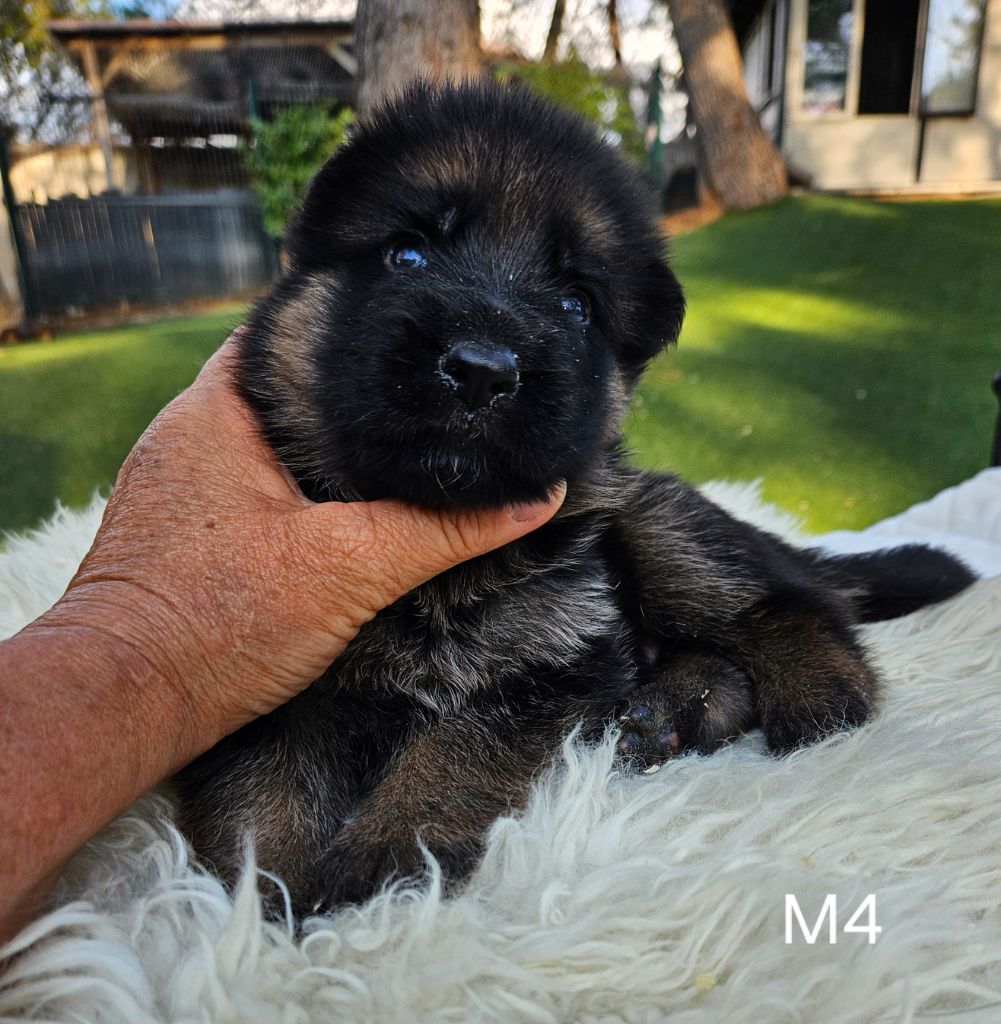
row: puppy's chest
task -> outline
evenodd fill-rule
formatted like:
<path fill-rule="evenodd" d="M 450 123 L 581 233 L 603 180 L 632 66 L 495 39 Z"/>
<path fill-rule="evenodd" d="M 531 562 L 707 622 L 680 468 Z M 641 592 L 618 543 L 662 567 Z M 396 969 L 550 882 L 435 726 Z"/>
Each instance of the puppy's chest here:
<path fill-rule="evenodd" d="M 370 693 L 373 688 L 391 692 L 404 692 L 434 707 L 446 706 L 479 689 L 535 668 L 568 668 L 587 653 L 597 641 L 617 636 L 623 624 L 610 574 L 599 559 L 589 563 L 532 570 L 519 575 L 481 580 L 444 577 L 430 582 L 378 616 L 362 630 L 335 667 L 338 684 Z"/>

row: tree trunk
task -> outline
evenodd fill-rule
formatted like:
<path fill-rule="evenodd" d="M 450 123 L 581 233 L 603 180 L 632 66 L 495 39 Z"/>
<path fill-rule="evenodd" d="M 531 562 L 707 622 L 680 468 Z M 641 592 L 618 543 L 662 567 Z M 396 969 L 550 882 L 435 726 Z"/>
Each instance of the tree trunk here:
<path fill-rule="evenodd" d="M 764 132 L 748 98 L 744 83 L 739 49 L 723 0 L 667 0 L 679 48 L 708 181 L 726 209 L 747 209 L 777 200 L 788 191 L 787 175 L 782 159 Z"/>
<path fill-rule="evenodd" d="M 555 61 L 559 38 L 565 13 L 566 0 L 555 0 L 554 6 L 546 41 L 542 59 L 547 62 Z"/>
<path fill-rule="evenodd" d="M 610 40 L 613 50 L 615 67 L 621 68 L 623 64 L 623 60 L 621 50 L 621 40 L 617 9 L 617 0 L 608 0 L 607 5 L 607 16 L 609 35 Z"/>
<path fill-rule="evenodd" d="M 398 92 L 414 79 L 421 76 L 438 79 L 472 77 L 480 71 L 478 0 L 437 0 L 433 4 L 423 0 L 358 0 L 356 19 L 356 54 L 358 62 L 357 111 L 363 118 L 383 101 Z"/>

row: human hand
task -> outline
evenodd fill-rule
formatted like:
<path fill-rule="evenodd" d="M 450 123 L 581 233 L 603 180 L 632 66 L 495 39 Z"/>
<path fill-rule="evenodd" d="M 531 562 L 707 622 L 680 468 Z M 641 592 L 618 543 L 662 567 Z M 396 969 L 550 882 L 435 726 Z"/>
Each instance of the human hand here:
<path fill-rule="evenodd" d="M 545 504 L 488 511 L 428 511 L 393 501 L 315 504 L 307 500 L 261 438 L 253 415 L 233 389 L 231 369 L 236 347 L 230 339 L 206 365 L 192 386 L 165 408 L 140 439 L 122 467 L 94 544 L 59 603 L 45 616 L 48 625 L 70 625 L 98 644 L 125 650 L 144 675 L 143 698 L 156 701 L 160 695 L 186 709 L 184 731 L 174 739 L 169 760 L 175 768 L 254 717 L 272 710 L 311 683 L 343 650 L 364 623 L 409 590 L 456 563 L 512 541 L 547 521 L 561 505 L 562 493 Z"/>

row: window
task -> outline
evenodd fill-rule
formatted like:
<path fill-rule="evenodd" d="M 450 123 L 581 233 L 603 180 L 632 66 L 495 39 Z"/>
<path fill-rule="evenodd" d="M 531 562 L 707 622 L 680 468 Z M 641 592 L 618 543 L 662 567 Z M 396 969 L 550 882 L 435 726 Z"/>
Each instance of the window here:
<path fill-rule="evenodd" d="M 770 93 L 774 93 L 778 88 L 776 77 L 777 12 L 777 7 L 775 3 L 770 3 L 763 19 L 766 25 L 765 30 L 767 37 L 767 59 L 765 63 L 765 82 Z"/>
<path fill-rule="evenodd" d="M 745 84 L 752 103 L 758 110 L 766 105 L 781 89 L 781 70 L 776 51 L 780 43 L 778 36 L 778 12 L 776 2 L 766 2 L 760 15 L 747 35 L 742 53 L 745 75 Z"/>
<path fill-rule="evenodd" d="M 910 109 L 921 0 L 871 0 L 865 6 L 858 107 L 858 114 L 907 114 Z"/>
<path fill-rule="evenodd" d="M 853 27 L 853 0 L 808 0 L 807 35 L 804 52 L 804 76 L 803 111 L 809 113 L 820 113 L 844 110 Z"/>
<path fill-rule="evenodd" d="M 985 0 L 929 0 L 921 85 L 921 105 L 923 114 L 953 114 L 972 113 L 974 109 L 984 17 Z"/>

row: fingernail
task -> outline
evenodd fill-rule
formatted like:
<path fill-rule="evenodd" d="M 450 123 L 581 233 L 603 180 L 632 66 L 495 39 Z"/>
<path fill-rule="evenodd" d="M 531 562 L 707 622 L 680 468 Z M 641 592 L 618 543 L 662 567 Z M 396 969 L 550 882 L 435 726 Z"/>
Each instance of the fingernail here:
<path fill-rule="evenodd" d="M 549 499 L 544 502 L 535 502 L 519 503 L 508 506 L 508 513 L 514 521 L 521 523 L 529 522 L 542 517 L 550 510 L 554 501 L 561 505 L 565 497 L 567 488 L 566 481 L 561 481 L 551 488 Z"/>

